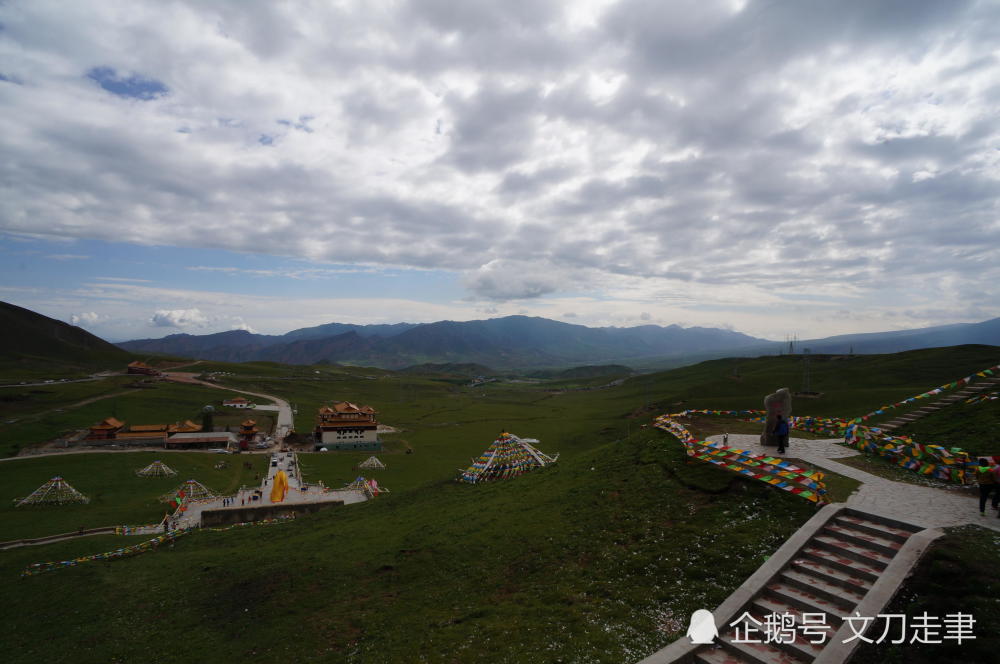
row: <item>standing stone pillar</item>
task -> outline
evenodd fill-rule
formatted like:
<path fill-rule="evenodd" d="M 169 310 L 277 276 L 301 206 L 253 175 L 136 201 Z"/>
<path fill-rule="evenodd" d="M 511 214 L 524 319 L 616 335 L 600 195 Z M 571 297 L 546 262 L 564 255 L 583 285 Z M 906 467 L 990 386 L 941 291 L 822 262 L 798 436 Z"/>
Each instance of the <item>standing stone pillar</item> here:
<path fill-rule="evenodd" d="M 791 394 L 788 388 L 780 388 L 775 392 L 766 396 L 764 400 L 764 409 L 766 413 L 764 428 L 760 438 L 762 446 L 777 446 L 777 441 L 773 433 L 775 428 L 776 417 L 780 415 L 789 423 L 792 412 L 792 405 Z"/>

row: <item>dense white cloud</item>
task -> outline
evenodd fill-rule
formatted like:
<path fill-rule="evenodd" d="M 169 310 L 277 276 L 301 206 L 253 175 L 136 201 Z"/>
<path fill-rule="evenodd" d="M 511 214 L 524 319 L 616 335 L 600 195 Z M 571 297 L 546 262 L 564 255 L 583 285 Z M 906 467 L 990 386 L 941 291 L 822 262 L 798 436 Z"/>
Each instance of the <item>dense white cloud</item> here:
<path fill-rule="evenodd" d="M 157 310 L 150 319 L 150 323 L 156 327 L 173 327 L 178 328 L 197 327 L 204 327 L 209 323 L 208 319 L 198 308 L 193 309 Z"/>
<path fill-rule="evenodd" d="M 90 311 L 92 312 L 84 312 L 77 314 L 71 314 L 70 321 L 72 325 L 84 327 L 92 327 L 104 318 L 100 314 Z"/>
<path fill-rule="evenodd" d="M 253 328 L 242 319 L 242 317 L 236 317 L 233 322 L 230 329 L 235 330 L 241 330 L 253 333 L 257 331 Z"/>
<path fill-rule="evenodd" d="M 970 1 L 852 0 L 835 3 L 628 0 L 586 3 L 461 1 L 260 3 L 34 1 L 0 6 L 0 151 L 0 228 L 32 237 L 68 237 L 270 253 L 347 264 L 456 271 L 475 301 L 553 301 L 588 290 L 640 322 L 676 315 L 704 324 L 695 306 L 718 307 L 745 330 L 757 322 L 736 305 L 781 306 L 789 317 L 805 296 L 871 320 L 888 311 L 995 315 L 1000 292 L 1000 233 L 996 207 L 1000 186 L 998 57 L 1000 4 Z M 206 322 L 176 314 L 193 308 L 159 301 L 155 325 L 193 327 Z M 565 302 L 552 309 L 597 317 L 600 311 Z"/>

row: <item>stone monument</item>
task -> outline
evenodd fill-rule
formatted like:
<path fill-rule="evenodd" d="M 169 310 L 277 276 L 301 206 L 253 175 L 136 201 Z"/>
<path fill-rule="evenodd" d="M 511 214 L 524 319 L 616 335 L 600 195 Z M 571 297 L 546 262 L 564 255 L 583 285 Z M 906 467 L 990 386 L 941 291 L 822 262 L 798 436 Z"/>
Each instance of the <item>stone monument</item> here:
<path fill-rule="evenodd" d="M 790 421 L 792 410 L 792 403 L 791 394 L 788 388 L 780 388 L 774 393 L 767 395 L 764 399 L 764 409 L 766 413 L 763 431 L 760 438 L 762 446 L 777 446 L 777 441 L 773 434 L 775 428 L 776 416 L 781 415 L 786 421 Z"/>

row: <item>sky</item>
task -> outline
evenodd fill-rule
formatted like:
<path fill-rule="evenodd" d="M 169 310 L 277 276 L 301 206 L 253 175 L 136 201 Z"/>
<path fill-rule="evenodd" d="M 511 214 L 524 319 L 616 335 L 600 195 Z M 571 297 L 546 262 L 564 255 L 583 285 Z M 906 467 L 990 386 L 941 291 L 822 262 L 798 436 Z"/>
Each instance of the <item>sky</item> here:
<path fill-rule="evenodd" d="M 272 1 L 0 1 L 0 299 L 75 324 L 111 341 L 243 329 L 272 335 L 326 322 L 377 323 L 467 320 L 522 314 L 593 326 L 669 325 L 722 327 L 769 339 L 906 329 L 1000 317 L 1000 3 L 963 0 L 654 0 L 518 0 Z"/>

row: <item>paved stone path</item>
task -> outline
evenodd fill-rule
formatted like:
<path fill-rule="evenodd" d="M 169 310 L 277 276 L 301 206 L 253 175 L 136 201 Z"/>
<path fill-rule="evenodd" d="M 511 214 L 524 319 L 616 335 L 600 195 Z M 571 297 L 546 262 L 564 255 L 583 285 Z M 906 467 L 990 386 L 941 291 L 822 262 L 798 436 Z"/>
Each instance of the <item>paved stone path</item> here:
<path fill-rule="evenodd" d="M 304 487 L 293 453 L 274 452 L 270 457 L 268 463 L 268 471 L 259 488 L 262 494 L 257 502 L 253 502 L 254 488 L 242 488 L 234 495 L 224 497 L 232 499 L 232 505 L 223 507 L 223 496 L 212 501 L 199 501 L 189 504 L 188 508 L 176 521 L 174 527 L 183 528 L 200 526 L 201 520 L 201 511 L 208 509 L 236 509 L 242 506 L 244 501 L 246 505 L 271 505 L 270 496 L 274 478 L 278 471 L 284 470 L 288 477 L 289 489 L 283 502 L 273 504 L 293 504 L 343 501 L 345 505 L 368 500 L 363 491 L 353 490 L 331 490 L 311 485 Z M 238 461 L 240 456 L 229 458 Z"/>
<path fill-rule="evenodd" d="M 980 516 L 978 509 L 978 492 L 922 486 L 886 479 L 838 462 L 834 459 L 859 455 L 858 451 L 839 444 L 840 439 L 813 440 L 790 438 L 785 457 L 800 459 L 828 470 L 863 482 L 862 486 L 847 500 L 847 506 L 926 527 L 944 527 L 973 523 L 1000 531 L 1000 518 L 987 504 L 986 517 Z M 759 436 L 746 434 L 729 434 L 728 444 L 732 447 L 775 456 L 775 448 L 764 448 L 759 443 Z M 722 435 L 709 437 L 712 442 L 722 442 Z"/>

